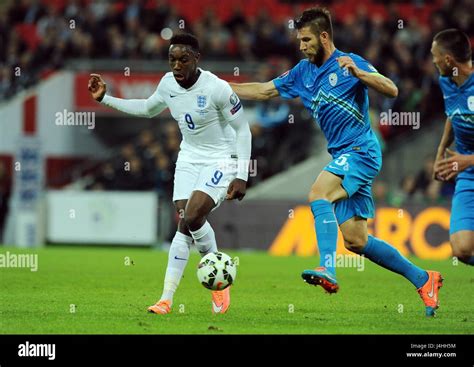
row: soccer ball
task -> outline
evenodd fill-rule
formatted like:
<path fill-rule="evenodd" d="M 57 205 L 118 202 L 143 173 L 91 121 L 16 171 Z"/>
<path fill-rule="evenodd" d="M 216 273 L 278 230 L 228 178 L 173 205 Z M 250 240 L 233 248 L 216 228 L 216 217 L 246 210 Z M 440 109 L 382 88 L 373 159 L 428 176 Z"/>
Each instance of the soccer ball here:
<path fill-rule="evenodd" d="M 213 253 L 209 253 L 202 258 L 198 265 L 197 276 L 200 283 L 206 288 L 212 290 L 222 290 L 234 283 L 236 276 L 236 266 L 230 256 L 221 252 L 217 252 Z"/>

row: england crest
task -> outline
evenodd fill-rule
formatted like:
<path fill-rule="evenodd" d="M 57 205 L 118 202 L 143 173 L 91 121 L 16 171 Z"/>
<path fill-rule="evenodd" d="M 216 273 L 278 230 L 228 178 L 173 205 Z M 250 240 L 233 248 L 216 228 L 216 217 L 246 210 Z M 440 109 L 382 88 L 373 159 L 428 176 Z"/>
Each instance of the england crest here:
<path fill-rule="evenodd" d="M 197 106 L 200 108 L 204 108 L 206 105 L 207 101 L 207 97 L 203 95 L 198 95 L 197 98 Z"/>

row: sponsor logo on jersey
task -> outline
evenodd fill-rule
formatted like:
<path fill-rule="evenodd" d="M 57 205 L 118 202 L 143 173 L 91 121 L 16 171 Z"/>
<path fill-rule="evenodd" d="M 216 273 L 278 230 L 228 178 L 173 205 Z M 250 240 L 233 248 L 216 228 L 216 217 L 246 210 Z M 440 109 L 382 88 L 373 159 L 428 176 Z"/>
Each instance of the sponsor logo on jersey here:
<path fill-rule="evenodd" d="M 197 106 L 200 108 L 204 108 L 206 105 L 207 101 L 207 97 L 203 95 L 198 95 L 197 98 Z"/>

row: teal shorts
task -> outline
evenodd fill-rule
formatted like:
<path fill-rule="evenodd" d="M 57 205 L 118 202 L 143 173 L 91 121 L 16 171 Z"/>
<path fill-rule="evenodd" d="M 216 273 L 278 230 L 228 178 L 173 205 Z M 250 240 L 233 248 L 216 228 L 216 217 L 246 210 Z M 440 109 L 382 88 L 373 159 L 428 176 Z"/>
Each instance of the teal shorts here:
<path fill-rule="evenodd" d="M 452 201 L 451 215 L 450 220 L 450 235 L 462 230 L 467 230 L 474 231 L 474 180 L 467 178 L 458 178 L 456 181 L 455 190 Z"/>
<path fill-rule="evenodd" d="M 339 225 L 356 216 L 364 218 L 373 218 L 375 214 L 375 207 L 372 196 L 372 182 L 380 170 L 382 165 L 382 158 L 380 154 L 370 152 L 354 151 L 342 154 L 333 160 L 323 169 L 342 178 L 342 185 L 349 197 L 333 204 L 336 217 Z"/>

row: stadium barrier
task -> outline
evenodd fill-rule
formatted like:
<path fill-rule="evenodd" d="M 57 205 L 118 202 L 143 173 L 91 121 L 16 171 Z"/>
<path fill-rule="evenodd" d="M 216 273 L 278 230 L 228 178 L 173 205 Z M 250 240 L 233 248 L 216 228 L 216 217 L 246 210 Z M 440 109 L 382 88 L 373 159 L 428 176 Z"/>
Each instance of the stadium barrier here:
<path fill-rule="evenodd" d="M 271 254 L 279 256 L 285 256 L 294 254 L 302 256 L 312 256 L 317 254 L 317 241 L 314 231 L 314 220 L 309 206 L 303 203 L 296 204 L 289 201 L 253 201 L 240 203 L 228 202 L 221 206 L 216 212 L 211 214 L 210 220 L 215 230 L 218 242 L 220 247 L 234 249 L 253 248 L 267 251 Z M 449 240 L 449 231 L 450 211 L 448 206 L 428 206 L 408 204 L 402 208 L 379 206 L 376 211 L 375 220 L 369 220 L 369 233 L 386 241 L 393 245 L 404 255 L 413 255 L 423 259 L 447 259 L 452 255 Z M 338 236 L 338 253 L 345 254 L 351 253 L 344 247 L 341 232 Z"/>
<path fill-rule="evenodd" d="M 55 243 L 119 244 L 130 245 L 151 245 L 157 243 L 158 207 L 158 198 L 156 192 L 119 192 L 54 190 L 47 192 L 46 198 L 47 204 L 47 241 Z"/>

